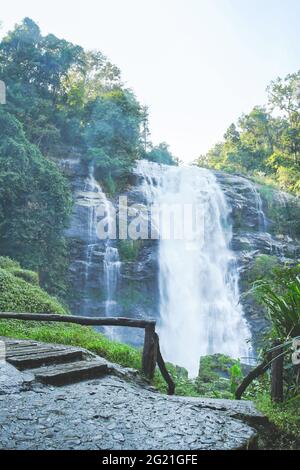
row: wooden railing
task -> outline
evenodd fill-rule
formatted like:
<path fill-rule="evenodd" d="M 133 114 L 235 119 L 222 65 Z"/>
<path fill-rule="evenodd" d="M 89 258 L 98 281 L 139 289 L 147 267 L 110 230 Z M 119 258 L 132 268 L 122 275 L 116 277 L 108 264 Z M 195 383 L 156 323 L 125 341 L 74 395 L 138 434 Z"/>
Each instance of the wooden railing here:
<path fill-rule="evenodd" d="M 0 319 L 9 319 L 31 321 L 60 322 L 61 323 L 71 323 L 88 326 L 118 326 L 140 328 L 145 329 L 144 343 L 142 357 L 142 371 L 146 378 L 151 380 L 154 375 L 156 364 L 158 365 L 162 375 L 168 386 L 168 394 L 172 396 L 175 392 L 175 385 L 167 369 L 161 354 L 159 343 L 159 338 L 155 330 L 156 324 L 155 320 L 143 320 L 120 317 L 84 317 L 68 315 L 47 314 L 35 313 L 23 313 L 1 312 Z"/>
<path fill-rule="evenodd" d="M 269 369 L 271 369 L 271 387 L 270 392 L 272 401 L 277 402 L 283 402 L 283 380 L 284 350 L 284 346 L 279 341 L 275 341 L 272 348 L 266 353 L 265 359 L 246 376 L 238 387 L 235 393 L 235 398 L 239 400 L 242 396 L 246 389 L 252 382 L 254 380 L 265 373 Z"/>

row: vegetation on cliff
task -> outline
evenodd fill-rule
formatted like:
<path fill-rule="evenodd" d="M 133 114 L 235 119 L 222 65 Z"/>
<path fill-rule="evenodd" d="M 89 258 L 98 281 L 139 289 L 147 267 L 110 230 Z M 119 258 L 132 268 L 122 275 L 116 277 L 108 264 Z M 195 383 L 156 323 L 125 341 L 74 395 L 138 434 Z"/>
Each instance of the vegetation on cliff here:
<path fill-rule="evenodd" d="M 300 94 L 299 90 L 300 70 L 296 73 L 290 74 L 284 78 L 278 78 L 271 83 L 267 90 L 268 96 L 267 106 L 255 106 L 249 114 L 242 115 L 238 120 L 237 124 L 231 124 L 224 135 L 224 140 L 218 143 L 205 155 L 201 155 L 196 162 L 201 166 L 205 166 L 234 173 L 238 173 L 255 177 L 260 181 L 275 185 L 285 190 L 300 194 Z"/>

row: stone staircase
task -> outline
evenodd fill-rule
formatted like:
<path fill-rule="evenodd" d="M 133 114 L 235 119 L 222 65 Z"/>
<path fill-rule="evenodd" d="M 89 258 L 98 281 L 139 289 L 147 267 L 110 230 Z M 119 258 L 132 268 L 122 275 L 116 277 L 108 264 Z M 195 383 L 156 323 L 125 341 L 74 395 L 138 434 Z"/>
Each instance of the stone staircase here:
<path fill-rule="evenodd" d="M 33 375 L 36 381 L 46 384 L 58 386 L 82 381 L 90 379 L 98 378 L 110 372 L 109 363 L 103 359 L 92 354 L 85 350 L 74 347 L 61 345 L 47 344 L 34 341 L 20 340 L 14 340 L 3 338 L 5 345 L 7 362 L 21 371 L 28 371 Z"/>

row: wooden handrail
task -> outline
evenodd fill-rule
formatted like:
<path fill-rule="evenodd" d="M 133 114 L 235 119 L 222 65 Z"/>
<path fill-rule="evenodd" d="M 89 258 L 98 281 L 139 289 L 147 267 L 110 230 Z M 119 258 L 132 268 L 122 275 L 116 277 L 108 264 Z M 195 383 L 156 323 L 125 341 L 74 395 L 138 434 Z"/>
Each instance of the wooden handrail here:
<path fill-rule="evenodd" d="M 250 372 L 243 380 L 240 384 L 236 390 L 235 395 L 236 400 L 240 400 L 242 395 L 246 389 L 251 383 L 254 380 L 258 377 L 266 372 L 270 366 L 270 362 L 268 357 L 266 360 L 265 360 L 252 370 Z"/>
<path fill-rule="evenodd" d="M 52 321 L 66 323 L 73 323 L 82 325 L 99 326 L 121 326 L 142 328 L 144 329 L 149 326 L 154 326 L 155 328 L 156 322 L 153 320 L 142 320 L 134 319 L 123 317 L 89 317 L 66 315 L 51 314 L 31 313 L 22 313 L 4 312 L 0 312 L 0 318 L 7 319 L 17 319 L 21 320 L 42 321 Z"/>
<path fill-rule="evenodd" d="M 277 402 L 283 402 L 283 352 L 282 354 L 283 347 L 278 340 L 275 340 L 272 348 L 268 350 L 265 359 L 246 376 L 238 387 L 235 393 L 235 398 L 239 400 L 246 389 L 252 382 L 254 380 L 265 373 L 269 369 L 271 369 L 271 397 L 272 401 Z"/>
<path fill-rule="evenodd" d="M 175 385 L 167 370 L 159 348 L 159 339 L 155 330 L 156 324 L 156 320 L 146 320 L 134 319 L 123 317 L 84 317 L 69 315 L 48 314 L 36 313 L 28 313 L 0 312 L 0 319 L 9 319 L 31 321 L 60 322 L 61 323 L 72 323 L 87 326 L 119 326 L 141 328 L 145 330 L 144 344 L 142 356 L 142 371 L 146 378 L 150 380 L 153 378 L 156 365 L 157 364 L 164 378 L 168 385 L 168 392 L 170 395 L 175 393 Z"/>
<path fill-rule="evenodd" d="M 161 354 L 158 335 L 155 332 L 157 344 L 157 363 L 163 377 L 167 383 L 168 385 L 168 394 L 172 396 L 175 392 L 175 384 L 166 367 L 166 365 L 163 359 Z"/>

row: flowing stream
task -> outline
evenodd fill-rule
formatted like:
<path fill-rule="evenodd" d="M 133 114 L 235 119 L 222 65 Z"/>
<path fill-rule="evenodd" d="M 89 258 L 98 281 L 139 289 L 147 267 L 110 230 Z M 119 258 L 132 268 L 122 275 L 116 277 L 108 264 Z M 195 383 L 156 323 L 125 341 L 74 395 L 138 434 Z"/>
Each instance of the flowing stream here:
<path fill-rule="evenodd" d="M 182 211 L 179 226 L 195 220 L 195 214 L 200 215 L 200 231 L 196 229 L 185 238 L 165 237 L 164 224 L 160 225 L 159 263 L 160 314 L 159 334 L 164 358 L 168 361 L 185 367 L 192 377 L 197 375 L 200 356 L 216 353 L 223 353 L 244 360 L 248 357 L 250 348 L 247 342 L 252 336 L 243 315 L 243 311 L 239 302 L 238 273 L 234 254 L 230 249 L 232 234 L 229 218 L 229 210 L 223 193 L 212 171 L 191 166 L 172 167 L 139 161 L 136 172 L 142 177 L 142 190 L 149 206 L 156 206 L 193 208 L 193 214 Z M 174 226 L 174 222 L 167 222 L 167 227 Z"/>

